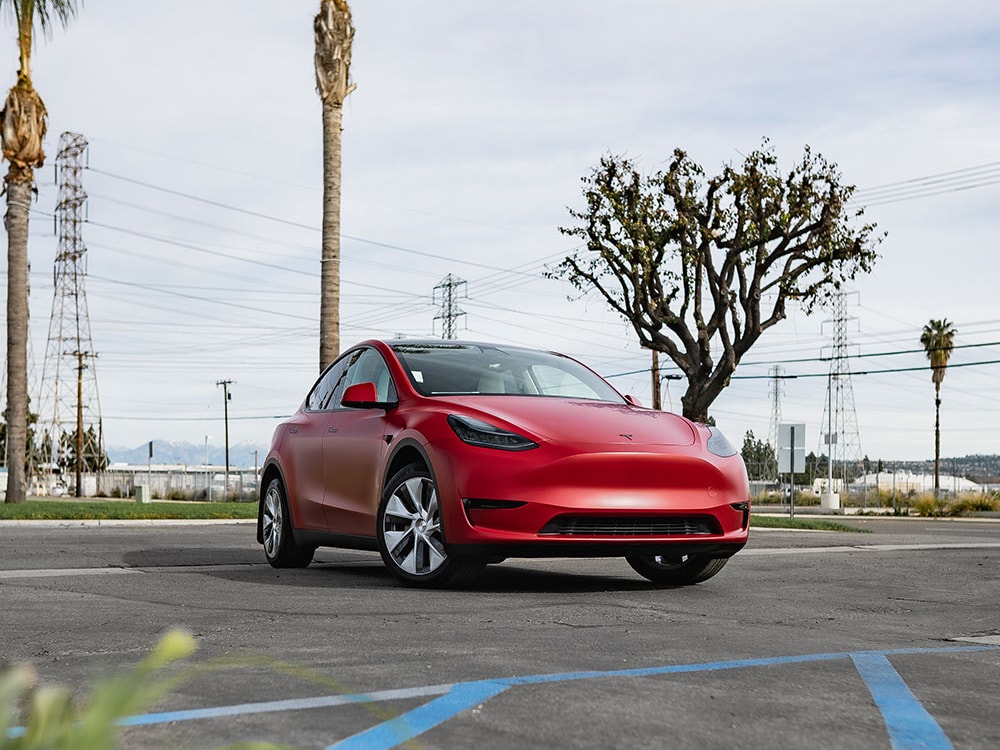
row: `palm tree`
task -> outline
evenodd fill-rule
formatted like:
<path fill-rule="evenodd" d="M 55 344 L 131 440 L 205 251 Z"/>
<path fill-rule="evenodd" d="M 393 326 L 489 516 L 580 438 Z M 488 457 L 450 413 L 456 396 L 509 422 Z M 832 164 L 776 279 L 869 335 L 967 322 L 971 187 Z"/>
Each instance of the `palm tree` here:
<path fill-rule="evenodd" d="M 47 128 L 47 112 L 31 81 L 30 61 L 35 23 L 46 35 L 50 32 L 53 19 L 58 19 L 65 28 L 76 13 L 77 0 L 0 0 L 0 6 L 9 10 L 17 26 L 19 49 L 19 68 L 15 85 L 9 91 L 0 118 L 2 129 L 2 155 L 10 164 L 5 180 L 7 207 L 4 222 L 8 237 L 7 358 L 6 458 L 8 470 L 7 503 L 23 502 L 26 497 L 26 476 L 25 467 L 28 411 L 27 380 L 28 300 L 28 257 L 27 248 L 30 204 L 34 185 L 34 169 L 44 163 L 42 143 Z"/>
<path fill-rule="evenodd" d="M 343 102 L 355 87 L 349 80 L 352 41 L 354 34 L 349 6 L 346 0 L 321 0 L 320 9 L 314 21 L 315 45 L 315 64 L 317 88 L 322 103 L 324 176 L 323 181 L 323 206 L 321 272 L 320 344 L 320 370 L 324 369 L 339 353 L 340 250 L 341 139 Z"/>
<path fill-rule="evenodd" d="M 937 320 L 932 319 L 924 326 L 920 341 L 931 364 L 932 374 L 932 380 L 935 386 L 935 444 L 934 489 L 935 497 L 939 494 L 940 486 L 940 389 L 953 348 L 956 331 L 952 323 L 945 319 Z"/>

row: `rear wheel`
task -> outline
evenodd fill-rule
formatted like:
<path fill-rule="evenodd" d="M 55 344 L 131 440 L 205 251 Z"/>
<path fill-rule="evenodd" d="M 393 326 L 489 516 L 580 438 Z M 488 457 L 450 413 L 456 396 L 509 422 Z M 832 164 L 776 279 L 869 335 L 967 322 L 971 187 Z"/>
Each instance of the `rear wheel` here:
<path fill-rule="evenodd" d="M 266 558 L 270 565 L 276 568 L 299 568 L 308 566 L 314 555 L 315 547 L 298 545 L 294 540 L 285 492 L 281 480 L 275 477 L 269 484 L 261 502 L 261 516 L 263 545 Z"/>
<path fill-rule="evenodd" d="M 482 560 L 456 558 L 448 552 L 445 540 L 439 497 L 436 484 L 426 468 L 418 464 L 411 464 L 398 471 L 387 483 L 379 507 L 377 517 L 377 541 L 384 563 L 399 580 L 410 586 L 438 586 L 463 584 L 474 580 L 485 566 Z"/>
<path fill-rule="evenodd" d="M 654 583 L 673 586 L 691 585 L 705 581 L 717 574 L 727 564 L 728 558 L 716 558 L 697 554 L 645 553 L 625 557 L 628 564 L 638 573 Z"/>

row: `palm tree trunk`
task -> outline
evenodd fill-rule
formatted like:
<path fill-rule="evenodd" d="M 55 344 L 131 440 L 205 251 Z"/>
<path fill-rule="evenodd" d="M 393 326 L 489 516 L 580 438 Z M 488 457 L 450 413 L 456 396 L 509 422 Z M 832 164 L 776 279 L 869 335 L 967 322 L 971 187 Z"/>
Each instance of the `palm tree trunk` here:
<path fill-rule="evenodd" d="M 8 236 L 7 357 L 7 426 L 6 459 L 8 470 L 6 503 L 20 503 L 26 499 L 26 454 L 28 405 L 27 382 L 27 347 L 29 314 L 28 301 L 28 227 L 33 175 L 31 170 L 19 169 L 18 178 L 10 179 L 16 168 L 12 165 L 7 184 L 7 211 L 5 217 L 5 226 Z M 24 172 L 28 172 L 29 180 L 23 180 Z"/>
<path fill-rule="evenodd" d="M 314 60 L 318 93 L 322 104 L 324 177 L 321 270 L 320 347 L 320 371 L 339 355 L 340 343 L 339 309 L 340 295 L 340 211 L 342 103 L 355 87 L 349 83 L 352 38 L 354 34 L 349 6 L 346 0 L 321 0 L 319 12 L 314 20 L 315 50 Z"/>
<path fill-rule="evenodd" d="M 323 132 L 323 160 L 324 164 L 322 242 L 320 326 L 320 371 L 324 369 L 338 356 L 340 348 L 339 312 L 340 304 L 340 230 L 342 104 L 324 102 L 322 106 Z"/>
<path fill-rule="evenodd" d="M 940 489 L 940 407 L 941 403 L 940 394 L 940 383 L 935 383 L 935 453 L 934 476 L 934 495 L 937 499 Z"/>

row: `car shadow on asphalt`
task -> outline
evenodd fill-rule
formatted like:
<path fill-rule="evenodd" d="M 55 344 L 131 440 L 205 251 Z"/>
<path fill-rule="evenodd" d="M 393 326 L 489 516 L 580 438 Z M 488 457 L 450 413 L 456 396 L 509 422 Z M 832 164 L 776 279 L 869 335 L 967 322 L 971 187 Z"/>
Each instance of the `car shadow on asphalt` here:
<path fill-rule="evenodd" d="M 254 565 L 243 570 L 229 568 L 216 570 L 206 569 L 204 574 L 243 584 L 273 584 L 314 589 L 341 590 L 386 589 L 397 588 L 401 591 L 413 591 L 419 594 L 419 589 L 408 587 L 396 580 L 377 557 L 365 559 L 357 557 L 330 561 L 317 561 L 305 569 L 275 569 L 265 565 Z M 612 574 L 602 575 L 536 569 L 509 564 L 489 566 L 475 581 L 462 586 L 432 589 L 439 592 L 459 592 L 465 595 L 477 593 L 585 593 L 647 591 L 661 588 L 637 576 L 633 579 Z"/>
<path fill-rule="evenodd" d="M 533 568 L 515 563 L 506 563 L 489 567 L 482 576 L 465 589 L 496 593 L 586 593 L 648 590 L 657 587 L 640 577 L 624 578 L 611 572 L 605 575 L 597 575 L 590 573 Z"/>
<path fill-rule="evenodd" d="M 275 569 L 266 563 L 259 549 L 238 550 L 203 547 L 161 547 L 125 552 L 123 559 L 125 566 L 140 568 L 194 568 L 208 576 L 245 584 L 278 582 L 282 585 L 322 589 L 407 588 L 393 578 L 376 553 L 345 551 L 321 550 L 311 565 L 300 569 L 293 568 Z M 531 561 L 521 560 L 488 566 L 482 574 L 471 583 L 450 590 L 466 592 L 501 593 L 583 593 L 641 591 L 661 588 L 636 575 L 630 578 L 629 572 L 609 570 L 607 574 L 595 574 L 591 572 L 532 567 Z"/>

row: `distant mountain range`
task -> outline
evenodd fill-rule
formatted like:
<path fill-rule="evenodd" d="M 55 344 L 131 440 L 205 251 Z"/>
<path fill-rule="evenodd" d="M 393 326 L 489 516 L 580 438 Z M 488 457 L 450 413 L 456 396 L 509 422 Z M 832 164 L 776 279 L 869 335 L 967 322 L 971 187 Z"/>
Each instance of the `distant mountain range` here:
<path fill-rule="evenodd" d="M 155 464 L 176 464 L 192 466 L 209 465 L 225 466 L 225 446 L 199 444 L 153 440 L 153 457 L 149 459 L 149 444 L 145 443 L 134 448 L 116 447 L 107 447 L 109 462 L 144 465 L 150 461 Z M 257 454 L 257 464 L 262 463 L 267 452 L 268 445 L 245 442 L 229 445 L 230 465 L 236 468 L 253 468 L 255 464 L 255 450 Z"/>

